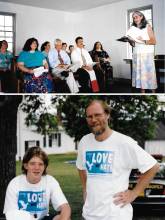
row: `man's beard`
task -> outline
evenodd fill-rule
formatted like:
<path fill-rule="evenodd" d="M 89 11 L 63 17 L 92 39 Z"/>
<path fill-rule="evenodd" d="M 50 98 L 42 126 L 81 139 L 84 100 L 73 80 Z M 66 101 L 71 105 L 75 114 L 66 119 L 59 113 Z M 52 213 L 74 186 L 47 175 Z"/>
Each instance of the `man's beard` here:
<path fill-rule="evenodd" d="M 104 133 L 106 129 L 105 127 L 101 128 L 98 130 L 93 129 L 93 127 L 89 127 L 92 133 L 96 136 L 98 136 Z"/>

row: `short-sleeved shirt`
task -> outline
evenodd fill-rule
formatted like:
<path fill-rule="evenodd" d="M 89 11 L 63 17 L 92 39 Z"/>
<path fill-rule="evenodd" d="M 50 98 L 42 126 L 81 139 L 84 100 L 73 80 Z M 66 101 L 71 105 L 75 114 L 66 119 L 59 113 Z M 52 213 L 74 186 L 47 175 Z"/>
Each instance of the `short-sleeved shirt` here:
<path fill-rule="evenodd" d="M 45 62 L 45 57 L 42 52 L 38 51 L 31 52 L 29 51 L 22 51 L 19 55 L 17 62 L 19 62 L 23 63 L 25 67 L 30 68 L 36 67 L 43 66 L 44 60 Z"/>
<path fill-rule="evenodd" d="M 49 206 L 50 200 L 52 204 L 54 209 L 58 211 L 60 206 L 63 204 L 68 203 L 60 187 L 58 182 L 51 176 L 50 175 L 42 176 L 40 182 L 36 184 L 32 184 L 27 181 L 26 176 L 27 175 L 20 175 L 16 177 L 15 177 L 9 184 L 7 188 L 5 200 L 4 211 L 5 215 L 8 211 L 15 210 L 22 210 L 27 211 L 31 214 L 37 216 L 37 219 L 41 219 L 48 214 L 49 210 Z"/>
<path fill-rule="evenodd" d="M 13 56 L 11 52 L 9 51 L 4 52 L 6 53 L 0 53 L 0 68 L 5 69 L 10 69 L 11 65 L 11 63 Z"/>
<path fill-rule="evenodd" d="M 87 174 L 87 184 L 86 182 L 87 197 L 83 209 L 83 217 L 87 220 L 109 220 L 113 216 L 117 218 L 122 210 L 126 209 L 125 213 L 122 219 L 130 220 L 133 217 L 128 217 L 127 213 L 131 213 L 132 208 L 130 204 L 127 205 L 122 208 L 114 204 L 113 197 L 116 193 L 124 191 L 128 189 L 129 181 L 129 176 L 132 169 L 139 169 L 143 173 L 153 167 L 157 162 L 157 161 L 139 146 L 136 141 L 129 137 L 118 132 L 113 131 L 110 137 L 105 140 L 100 142 L 96 140 L 94 135 L 92 133 L 87 135 L 82 138 L 79 144 L 77 161 L 76 164 L 78 169 L 82 170 L 86 170 Z"/>

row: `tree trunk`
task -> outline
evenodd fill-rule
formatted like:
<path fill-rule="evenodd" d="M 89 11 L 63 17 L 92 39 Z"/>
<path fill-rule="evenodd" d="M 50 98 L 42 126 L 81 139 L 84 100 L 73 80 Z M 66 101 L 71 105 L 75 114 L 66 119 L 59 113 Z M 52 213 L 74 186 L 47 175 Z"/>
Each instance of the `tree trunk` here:
<path fill-rule="evenodd" d="M 16 155 L 17 145 L 16 141 L 17 141 L 16 137 L 17 117 L 17 110 L 20 103 L 22 99 L 22 96 L 16 95 L 18 96 L 8 95 L 1 95 L 0 98 L 0 217 L 3 217 L 3 209 L 6 190 L 8 184 L 13 177 L 15 177 L 16 171 L 16 163 L 15 159 Z"/>

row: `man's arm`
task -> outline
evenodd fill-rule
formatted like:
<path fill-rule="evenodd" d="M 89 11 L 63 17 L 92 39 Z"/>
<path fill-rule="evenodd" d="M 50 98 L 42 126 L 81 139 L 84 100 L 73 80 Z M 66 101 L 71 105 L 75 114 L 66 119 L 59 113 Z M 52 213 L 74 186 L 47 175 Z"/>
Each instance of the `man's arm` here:
<path fill-rule="evenodd" d="M 83 170 L 78 169 L 79 174 L 82 185 L 83 195 L 83 199 L 85 203 L 86 195 L 86 183 L 87 177 L 86 172 L 87 171 Z"/>
<path fill-rule="evenodd" d="M 159 168 L 159 164 L 158 163 L 155 165 L 150 169 L 143 174 L 141 176 L 133 190 L 127 190 L 124 192 L 120 192 L 114 195 L 115 200 L 114 201 L 115 204 L 118 205 L 122 204 L 121 208 L 122 207 L 134 201 L 138 196 L 140 193 L 144 191 L 144 190 L 148 185 L 155 175 Z"/>
<path fill-rule="evenodd" d="M 71 212 L 71 210 L 69 204 L 64 204 L 59 207 L 61 212 L 60 215 L 55 216 L 53 219 L 54 220 L 70 220 Z"/>

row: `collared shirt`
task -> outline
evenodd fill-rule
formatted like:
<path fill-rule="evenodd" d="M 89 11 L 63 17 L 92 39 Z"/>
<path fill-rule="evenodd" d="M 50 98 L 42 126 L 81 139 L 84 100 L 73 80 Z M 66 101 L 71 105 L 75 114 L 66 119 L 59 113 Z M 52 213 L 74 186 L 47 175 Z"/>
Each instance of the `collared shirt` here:
<path fill-rule="evenodd" d="M 51 49 L 53 50 L 49 51 L 48 56 L 49 63 L 51 68 L 53 68 L 57 67 L 60 63 L 60 61 L 58 55 L 58 51 L 55 49 Z M 64 64 L 69 65 L 70 65 L 71 61 L 70 63 L 70 59 L 68 55 L 65 51 L 61 50 L 60 49 L 60 53 L 59 51 L 61 57 L 63 60 Z"/>
<path fill-rule="evenodd" d="M 92 59 L 89 53 L 86 49 L 83 48 L 81 49 L 77 47 L 78 48 L 75 48 L 71 54 L 71 59 L 73 64 L 77 63 L 81 63 L 81 66 L 83 66 L 83 61 L 82 56 L 83 54 L 84 59 L 85 57 L 86 65 L 89 65 L 93 63 Z"/>

